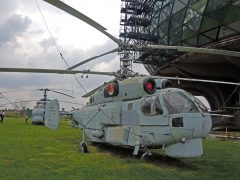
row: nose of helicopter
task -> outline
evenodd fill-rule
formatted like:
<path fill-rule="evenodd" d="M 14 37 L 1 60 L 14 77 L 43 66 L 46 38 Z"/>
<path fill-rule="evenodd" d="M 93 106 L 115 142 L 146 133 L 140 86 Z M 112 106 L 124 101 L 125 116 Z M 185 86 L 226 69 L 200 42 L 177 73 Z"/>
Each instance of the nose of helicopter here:
<path fill-rule="evenodd" d="M 165 152 L 168 156 L 176 158 L 187 158 L 198 157 L 202 155 L 203 153 L 202 139 L 200 138 L 204 138 L 210 131 L 212 126 L 212 123 L 210 115 L 206 113 L 207 114 L 196 113 L 192 113 L 190 114 L 181 114 L 184 116 L 179 116 L 172 117 L 172 136 L 175 140 L 175 144 L 168 145 L 165 149 Z"/>
<path fill-rule="evenodd" d="M 194 119 L 194 126 L 193 137 L 196 138 L 202 138 L 206 137 L 206 136 L 211 130 L 212 126 L 212 122 L 211 118 L 209 114 L 203 114 L 205 115 L 201 115 L 201 117 Z"/>
<path fill-rule="evenodd" d="M 190 114 L 184 114 L 183 116 L 175 115 L 177 116 L 172 116 L 171 120 L 172 122 L 172 135 L 176 141 L 180 140 L 183 138 L 191 139 L 194 138 L 204 138 L 211 130 L 212 125 L 212 121 L 210 115 L 206 113 L 206 114 L 197 113 L 194 113 Z"/>

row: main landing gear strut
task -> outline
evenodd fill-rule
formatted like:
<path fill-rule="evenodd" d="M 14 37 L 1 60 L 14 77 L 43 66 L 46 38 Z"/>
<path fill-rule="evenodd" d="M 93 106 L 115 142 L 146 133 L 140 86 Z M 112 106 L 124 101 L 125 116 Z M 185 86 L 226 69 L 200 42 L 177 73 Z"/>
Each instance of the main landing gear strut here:
<path fill-rule="evenodd" d="M 85 140 L 85 132 L 83 128 L 82 142 L 81 140 L 79 147 L 80 152 L 84 153 L 88 153 L 89 152 L 88 149 L 87 144 Z"/>

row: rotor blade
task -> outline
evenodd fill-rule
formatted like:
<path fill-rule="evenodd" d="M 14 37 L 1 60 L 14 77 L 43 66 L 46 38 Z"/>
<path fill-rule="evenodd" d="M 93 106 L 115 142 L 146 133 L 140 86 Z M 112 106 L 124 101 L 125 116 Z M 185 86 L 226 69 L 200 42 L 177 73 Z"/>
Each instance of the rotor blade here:
<path fill-rule="evenodd" d="M 234 116 L 234 115 L 220 114 L 209 114 L 212 116 L 222 117 L 226 117 L 233 118 Z"/>
<path fill-rule="evenodd" d="M 19 110 L 21 109 L 17 106 L 17 105 L 10 101 L 7 97 L 0 93 L 1 97 L 3 98 L 15 107 Z"/>
<path fill-rule="evenodd" d="M 42 89 L 38 89 L 36 90 L 45 91 L 50 91 L 50 89 L 46 88 L 45 89 L 41 88 Z"/>
<path fill-rule="evenodd" d="M 190 81 L 200 82 L 215 83 L 222 84 L 233 85 L 238 86 L 240 85 L 240 81 L 239 83 L 232 82 L 220 81 L 208 80 L 200 79 L 184 78 L 174 77 L 158 76 L 152 76 L 152 77 L 157 79 L 158 78 L 163 78 L 171 80 L 175 80 Z"/>
<path fill-rule="evenodd" d="M 73 96 L 63 93 L 57 91 L 51 90 L 53 92 L 61 94 L 69 97 L 74 98 Z"/>
<path fill-rule="evenodd" d="M 35 91 L 39 89 L 31 89 L 29 90 L 13 90 L 0 92 L 1 93 L 9 93 L 22 92 L 26 92 L 24 91 L 28 92 L 31 91 Z"/>
<path fill-rule="evenodd" d="M 89 97 L 90 96 L 100 89 L 101 89 L 105 86 L 106 86 L 107 83 L 105 81 L 105 83 L 101 85 L 94 89 L 82 96 L 82 97 L 86 98 L 84 97 Z M 111 82 L 110 80 L 108 83 Z"/>
<path fill-rule="evenodd" d="M 85 98 L 90 96 L 96 92 L 97 91 L 104 86 L 106 85 L 104 84 L 94 89 L 82 96 L 83 97 Z"/>
<path fill-rule="evenodd" d="M 118 77 L 119 75 L 117 73 L 113 72 L 101 72 L 86 70 L 67 70 L 51 69 L 43 69 L 27 68 L 0 68 L 0 72 L 17 72 L 34 73 L 45 73 L 62 74 L 88 74 L 105 75 Z"/>
<path fill-rule="evenodd" d="M 85 104 L 73 102 L 63 101 L 64 100 L 59 100 L 59 102 L 70 104 L 79 105 L 84 106 Z"/>
<path fill-rule="evenodd" d="M 63 91 L 70 91 L 72 90 L 62 89 L 48 88 L 50 89 L 46 88 L 43 88 L 39 89 L 35 89 L 33 90 L 38 90 L 42 91 L 46 90 L 47 91 L 57 90 L 60 91 L 58 90 Z"/>
<path fill-rule="evenodd" d="M 159 45 L 147 45 L 144 47 L 152 49 L 162 49 L 171 50 L 169 49 L 180 51 L 178 52 L 183 52 L 200 53 L 209 54 L 220 55 L 227 56 L 240 57 L 240 52 L 232 51 L 231 51 L 216 49 L 203 48 L 193 47 L 176 46 Z"/>
<path fill-rule="evenodd" d="M 86 104 L 84 104 L 73 102 L 59 100 L 59 102 L 67 103 L 68 104 L 81 105 L 82 106 Z M 27 100 L 15 102 L 13 103 L 19 103 L 24 102 L 28 103 L 26 102 L 35 102 L 39 101 L 39 99 L 37 100 Z M 10 104 L 13 104 L 11 103 L 3 103 L 5 104 L 0 104 L 0 106 L 6 106 Z"/>
<path fill-rule="evenodd" d="M 120 45 L 120 40 L 116 38 L 112 35 L 105 31 L 107 30 L 107 29 L 95 21 L 85 15 L 73 8 L 59 0 L 43 0 L 46 2 L 62 10 L 79 19 L 83 21 L 93 27 L 107 36 L 119 45 Z"/>
<path fill-rule="evenodd" d="M 96 59 L 103 56 L 116 52 L 118 52 L 118 48 L 114 49 L 105 53 L 104 53 L 100 55 L 95 56 L 85 60 L 75 65 L 68 68 L 67 70 L 71 70 L 76 68 L 84 64 Z"/>
<path fill-rule="evenodd" d="M 21 101 L 17 101 L 13 103 L 22 103 L 23 102 L 24 103 L 33 102 L 40 101 L 38 100 L 25 100 Z M 12 103 L 4 103 L 6 104 L 2 104 L 0 105 L 4 105 L 4 106 L 12 104 Z"/>

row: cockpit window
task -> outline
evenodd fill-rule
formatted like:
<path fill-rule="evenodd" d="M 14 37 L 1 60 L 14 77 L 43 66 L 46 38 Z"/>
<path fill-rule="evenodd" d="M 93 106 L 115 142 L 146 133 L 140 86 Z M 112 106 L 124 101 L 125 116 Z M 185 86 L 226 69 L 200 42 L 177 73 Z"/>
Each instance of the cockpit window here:
<path fill-rule="evenodd" d="M 182 92 L 171 92 L 163 95 L 163 100 L 165 105 L 167 109 L 169 114 L 185 113 L 194 112 L 199 112 L 198 109 L 195 104 L 187 95 Z"/>
<path fill-rule="evenodd" d="M 194 97 L 195 102 L 199 105 L 199 107 L 202 111 L 203 112 L 208 112 L 208 109 L 207 108 L 198 98 Z"/>
<path fill-rule="evenodd" d="M 158 96 L 154 96 L 152 97 L 148 97 L 142 100 L 141 105 L 141 109 L 143 113 L 143 114 L 148 115 L 158 115 L 163 113 L 162 107 L 159 100 Z"/>

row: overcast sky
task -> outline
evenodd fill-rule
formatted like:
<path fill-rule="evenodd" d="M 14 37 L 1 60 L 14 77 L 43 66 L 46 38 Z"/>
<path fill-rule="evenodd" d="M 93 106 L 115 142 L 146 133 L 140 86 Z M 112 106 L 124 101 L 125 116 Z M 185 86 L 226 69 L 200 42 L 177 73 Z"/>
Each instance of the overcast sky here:
<path fill-rule="evenodd" d="M 0 13 L 1 17 L 0 24 L 0 57 L 1 67 L 47 68 L 66 69 L 67 67 L 57 50 L 56 45 L 69 65 L 74 65 L 88 58 L 108 51 L 118 46 L 107 37 L 83 22 L 52 6 L 41 0 L 37 1 L 56 44 L 53 42 L 36 4 L 35 0 L 1 0 Z M 43 88 L 70 90 L 62 92 L 76 96 L 75 100 L 60 95 L 49 92 L 49 99 L 57 98 L 60 100 L 82 103 L 87 102 L 80 97 L 85 94 L 84 90 L 77 84 L 72 75 L 66 75 L 14 73 L 0 73 L 0 92 L 15 90 L 27 90 Z M 108 32 L 118 38 L 119 33 L 120 11 L 121 0 L 65 0 L 64 2 L 96 21 L 108 29 Z M 78 68 L 79 70 L 90 69 L 96 71 L 115 71 L 119 69 L 119 55 L 115 53 L 96 60 Z M 33 100 L 42 98 L 42 92 L 34 91 L 22 91 L 15 93 L 5 93 L 4 95 L 12 102 L 24 100 Z M 81 78 L 81 74 L 77 77 L 87 92 L 113 77 L 91 75 L 87 78 Z M 146 70 L 140 65 L 134 63 L 134 70 L 139 71 L 143 74 L 147 74 Z M 61 103 L 61 107 L 69 108 L 75 105 Z M 4 98 L 0 98 L 0 105 L 8 103 Z M 36 102 L 32 102 L 27 104 L 31 109 Z"/>

